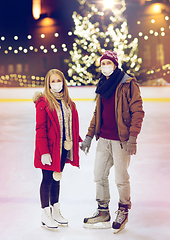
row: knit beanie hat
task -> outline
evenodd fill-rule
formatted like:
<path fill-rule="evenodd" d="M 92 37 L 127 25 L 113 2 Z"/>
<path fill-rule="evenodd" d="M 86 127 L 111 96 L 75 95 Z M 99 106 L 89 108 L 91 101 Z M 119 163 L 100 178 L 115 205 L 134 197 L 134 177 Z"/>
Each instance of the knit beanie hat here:
<path fill-rule="evenodd" d="M 101 65 L 101 61 L 104 59 L 108 59 L 112 61 L 117 67 L 118 65 L 118 60 L 117 53 L 114 51 L 106 51 L 102 56 L 100 59 L 100 63 Z"/>

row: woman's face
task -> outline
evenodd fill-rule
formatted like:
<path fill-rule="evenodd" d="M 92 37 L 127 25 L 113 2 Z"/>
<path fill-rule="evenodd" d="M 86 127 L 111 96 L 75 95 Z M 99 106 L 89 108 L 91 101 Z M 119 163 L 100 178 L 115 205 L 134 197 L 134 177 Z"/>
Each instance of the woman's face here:
<path fill-rule="evenodd" d="M 50 84 L 53 83 L 63 82 L 63 80 L 61 76 L 57 74 L 52 74 L 50 77 Z"/>

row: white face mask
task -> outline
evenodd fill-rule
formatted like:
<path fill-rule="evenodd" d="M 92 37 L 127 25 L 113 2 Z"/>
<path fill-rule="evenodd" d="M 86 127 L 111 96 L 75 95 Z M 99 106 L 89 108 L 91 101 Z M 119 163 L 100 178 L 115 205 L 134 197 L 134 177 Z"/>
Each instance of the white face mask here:
<path fill-rule="evenodd" d="M 101 67 L 101 71 L 103 75 L 108 76 L 110 76 L 114 71 L 114 66 L 112 65 L 102 65 Z"/>
<path fill-rule="evenodd" d="M 63 88 L 63 82 L 58 82 L 56 83 L 51 83 L 50 86 L 52 90 L 52 91 L 56 92 L 60 92 Z"/>

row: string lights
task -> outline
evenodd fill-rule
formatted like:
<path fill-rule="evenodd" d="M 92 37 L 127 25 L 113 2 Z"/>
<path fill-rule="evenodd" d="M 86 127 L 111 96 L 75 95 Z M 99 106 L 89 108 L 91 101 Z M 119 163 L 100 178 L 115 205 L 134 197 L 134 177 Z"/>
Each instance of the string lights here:
<path fill-rule="evenodd" d="M 166 79 L 169 79 L 170 75 L 170 64 L 166 64 L 158 68 L 145 69 L 141 69 L 140 72 L 136 73 L 136 77 L 140 77 L 139 78 L 138 84 L 141 85 L 147 85 L 147 80 L 149 85 L 162 85 L 169 84 L 166 81 Z"/>
<path fill-rule="evenodd" d="M 10 75 L 5 75 L 0 77 L 0 86 L 13 87 L 40 87 L 44 86 L 44 77 L 35 76 L 31 76 L 18 74 L 8 74 Z"/>
<path fill-rule="evenodd" d="M 119 61 L 119 66 L 126 64 L 128 69 L 127 73 L 134 72 L 136 76 L 141 76 L 145 73 L 146 79 L 153 79 L 159 77 L 167 77 L 170 73 L 170 64 L 163 65 L 162 67 L 149 69 L 141 69 L 142 59 L 138 57 L 138 40 L 142 38 L 146 41 L 149 41 L 151 37 L 166 37 L 170 32 L 169 16 L 165 16 L 164 18 L 166 25 L 156 29 L 155 24 L 157 20 L 153 18 L 150 19 L 150 22 L 153 27 L 148 30 L 144 29 L 142 32 L 142 20 L 137 20 L 138 30 L 137 36 L 135 39 L 128 31 L 127 20 L 123 17 L 123 13 L 126 9 L 125 1 L 123 0 L 108 1 L 113 3 L 108 5 L 106 0 L 97 1 L 96 4 L 92 4 L 85 0 L 78 0 L 80 7 L 79 11 L 75 11 L 72 16 L 75 26 L 74 32 L 70 31 L 68 32 L 68 36 L 74 36 L 74 42 L 71 50 L 69 50 L 67 44 L 63 42 L 59 45 L 52 40 L 50 44 L 46 45 L 44 41 L 48 36 L 48 34 L 41 33 L 39 36 L 39 45 L 34 46 L 34 42 L 35 36 L 30 34 L 24 37 L 27 41 L 27 46 L 20 42 L 21 37 L 17 35 L 12 36 L 12 40 L 8 46 L 9 37 L 4 35 L 0 36 L 0 54 L 3 55 L 14 54 L 14 55 L 31 53 L 35 54 L 39 53 L 48 54 L 56 54 L 60 51 L 67 53 L 66 58 L 69 52 L 71 59 L 65 59 L 65 61 L 68 65 L 68 75 L 70 79 L 67 83 L 70 86 L 75 86 L 96 84 L 100 70 L 99 60 L 102 54 L 107 50 L 116 50 Z M 31 75 L 9 74 L 7 75 L 0 76 L 0 86 L 40 87 L 44 85 L 44 77 Z M 52 37 L 56 38 L 60 37 L 60 33 L 54 32 Z M 19 45 L 16 47 L 16 42 Z"/>
<path fill-rule="evenodd" d="M 49 44 L 48 42 L 47 46 L 43 43 L 43 39 L 49 36 L 48 35 L 43 34 L 43 33 L 39 35 L 39 41 L 38 39 L 39 44 L 38 46 L 34 46 L 34 41 L 37 36 L 29 35 L 25 36 L 25 40 L 26 44 L 25 47 L 23 44 L 24 40 L 21 44 L 20 40 L 20 36 L 14 35 L 16 36 L 12 37 L 0 36 L 0 54 L 8 55 L 9 54 L 14 54 L 14 57 L 18 55 L 19 54 L 26 54 L 30 53 L 35 54 L 41 53 L 46 54 L 56 54 L 60 51 L 64 52 L 68 52 L 68 48 L 66 43 L 56 44 L 56 43 L 55 39 L 51 41 L 54 41 Z M 15 74 L 13 73 L 11 74 L 1 75 L 0 78 L 0 87 L 40 87 L 44 86 L 44 77 L 40 76 Z M 53 33 L 54 38 L 60 37 L 60 35 L 57 31 Z M 67 36 L 72 36 L 73 32 L 69 31 Z M 1 61 L 0 71 L 3 64 Z M 75 85 L 70 83 L 73 83 L 68 82 L 68 85 Z M 16 48 L 16 42 L 18 42 L 18 46 Z"/>
<path fill-rule="evenodd" d="M 147 45 L 151 45 L 155 43 L 155 45 L 157 44 L 161 44 L 164 46 L 166 43 L 170 33 L 170 22 L 168 10 L 162 10 L 162 5 L 158 4 L 154 3 L 156 4 L 151 4 L 150 7 L 149 15 L 145 16 L 145 18 L 141 17 L 141 19 L 136 22 L 137 24 L 138 30 L 139 28 L 137 35 L 140 42 L 141 40 L 141 44 L 145 44 L 145 40 Z M 140 69 L 140 71 L 135 75 L 140 77 L 139 78 L 139 84 L 144 84 L 149 80 L 148 84 L 155 84 L 159 83 L 158 79 L 164 79 L 164 83 L 166 84 L 166 81 L 169 81 L 170 73 L 170 65 L 169 63 L 165 64 L 161 63 L 160 59 L 159 61 L 159 65 L 163 65 L 158 67 L 153 67 L 145 69 Z M 164 56 L 167 54 L 163 52 L 162 51 L 162 55 Z M 154 8 L 154 11 L 151 11 L 152 8 Z M 167 57 L 166 60 L 167 62 Z"/>
<path fill-rule="evenodd" d="M 13 52 L 14 54 L 18 54 L 20 52 L 27 53 L 31 51 L 36 53 L 40 51 L 40 50 L 45 54 L 51 51 L 51 52 L 56 53 L 58 52 L 58 50 L 54 43 L 51 43 L 50 47 L 48 46 L 44 46 L 40 41 L 39 47 L 36 47 L 32 45 L 32 44 L 27 47 L 21 46 L 20 43 L 16 49 L 15 45 L 16 46 L 15 42 L 13 42 L 14 46 L 13 47 L 11 43 L 7 48 L 6 45 L 6 41 L 8 40 L 5 36 L 1 36 L 0 39 L 0 51 L 1 55 L 3 53 L 7 55 L 8 53 Z M 60 50 L 64 51 L 62 52 L 67 52 L 68 50 L 67 45 L 64 43 L 62 43 L 60 47 Z M 29 35 L 25 37 L 29 40 L 30 40 L 34 37 L 29 34 Z M 45 34 L 42 33 L 40 36 L 41 39 L 43 39 L 46 37 Z M 14 36 L 14 40 L 16 41 L 19 40 L 19 36 Z M 54 33 L 54 37 L 59 37 L 59 33 Z M 70 30 L 68 33 L 68 36 L 72 36 L 72 32 Z"/>
<path fill-rule="evenodd" d="M 169 19 L 169 16 L 167 15 L 164 17 L 166 28 L 164 27 L 163 26 L 158 28 L 155 26 L 154 25 L 156 22 L 156 20 L 152 18 L 150 21 L 153 25 L 153 28 L 148 31 L 146 32 L 148 33 L 145 33 L 141 31 L 138 32 L 138 37 L 142 37 L 144 40 L 148 40 L 151 38 L 149 37 L 155 36 L 155 37 L 159 36 L 163 37 L 168 34 L 169 34 L 170 28 L 170 24 L 167 24 Z M 141 25 L 142 23 L 141 21 L 137 21 L 137 25 Z M 152 30 L 155 28 L 157 30 Z"/>
<path fill-rule="evenodd" d="M 0 76 L 0 86 L 9 87 L 44 87 L 44 77 L 37 76 L 31 75 L 33 76 L 28 75 L 14 74 L 6 74 L 8 75 L 4 75 Z M 66 80 L 68 86 L 75 86 L 76 84 L 73 80 L 69 81 Z"/>

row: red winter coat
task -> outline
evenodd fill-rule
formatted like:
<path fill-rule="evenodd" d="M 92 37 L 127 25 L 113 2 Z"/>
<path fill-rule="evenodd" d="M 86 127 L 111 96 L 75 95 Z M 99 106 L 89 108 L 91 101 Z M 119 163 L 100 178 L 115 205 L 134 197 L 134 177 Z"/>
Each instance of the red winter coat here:
<path fill-rule="evenodd" d="M 57 113 L 55 109 L 50 111 L 49 106 L 47 99 L 43 96 L 41 96 L 36 102 L 35 106 L 36 108 L 36 134 L 35 145 L 34 166 L 37 168 L 59 172 L 60 172 L 61 167 L 60 162 L 61 164 L 60 147 L 60 128 Z M 66 163 L 69 163 L 75 166 L 79 167 L 79 142 L 83 140 L 79 137 L 79 125 L 78 114 L 74 102 L 72 105 L 72 122 L 73 154 L 73 158 L 72 162 L 71 160 L 67 158 Z M 41 157 L 43 154 L 47 154 L 48 152 L 51 156 L 52 160 L 52 164 L 50 165 L 43 165 L 41 162 Z"/>

